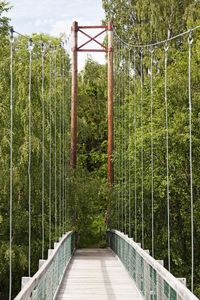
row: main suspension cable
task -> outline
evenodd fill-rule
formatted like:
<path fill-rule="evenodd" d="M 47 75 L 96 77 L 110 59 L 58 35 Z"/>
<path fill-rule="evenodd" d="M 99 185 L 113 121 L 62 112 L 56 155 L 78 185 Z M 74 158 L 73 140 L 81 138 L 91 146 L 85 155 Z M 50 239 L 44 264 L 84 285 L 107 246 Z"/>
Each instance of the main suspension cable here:
<path fill-rule="evenodd" d="M 17 34 L 17 35 L 22 37 L 28 40 L 29 42 L 30 38 L 30 37 L 16 31 L 11 27 L 14 33 Z M 41 47 L 44 45 L 44 42 L 40 42 L 36 40 L 34 40 L 34 44 L 36 44 Z M 45 47 L 47 48 L 51 46 L 51 44 L 47 43 L 45 43 Z"/>
<path fill-rule="evenodd" d="M 133 44 L 125 42 L 122 38 L 120 38 L 115 29 L 114 27 L 113 29 L 114 33 L 121 42 L 122 43 L 127 46 L 129 47 L 138 48 L 149 48 L 157 46 L 161 44 L 165 44 L 165 43 L 173 40 L 183 36 L 200 28 L 200 25 L 197 26 L 184 32 L 170 38 L 160 41 L 150 44 L 145 44 L 141 45 Z"/>

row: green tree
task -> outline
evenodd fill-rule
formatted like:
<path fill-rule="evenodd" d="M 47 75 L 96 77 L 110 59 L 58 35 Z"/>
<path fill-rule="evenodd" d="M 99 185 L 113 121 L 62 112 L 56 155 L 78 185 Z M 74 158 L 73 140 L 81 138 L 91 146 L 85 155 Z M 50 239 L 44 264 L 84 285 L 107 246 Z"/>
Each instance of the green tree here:
<path fill-rule="evenodd" d="M 11 8 L 9 5 L 9 2 L 5 1 L 0 1 L 0 36 L 3 37 L 1 36 L 6 36 L 8 32 L 9 27 L 9 23 L 10 19 L 8 17 L 4 16 L 4 13 L 8 12 Z"/>
<path fill-rule="evenodd" d="M 104 216 L 107 208 L 109 191 L 107 184 L 107 65 L 101 65 L 89 58 L 86 63 L 84 69 L 79 73 L 78 80 L 78 126 L 77 161 L 77 169 L 74 174 L 72 173 L 70 177 L 70 214 L 73 224 L 80 234 L 80 247 L 85 247 L 104 244 L 104 237 L 103 233 L 105 229 L 104 222 Z"/>
<path fill-rule="evenodd" d="M 46 35 L 32 35 L 34 46 L 32 60 L 32 68 L 31 113 L 32 117 L 31 148 L 31 180 L 32 184 L 31 197 L 32 236 L 31 243 L 31 274 L 35 273 L 38 268 L 38 260 L 42 254 L 42 222 L 42 209 L 41 205 L 42 193 L 41 185 L 42 181 L 42 71 L 41 43 L 51 44 L 54 51 L 49 52 L 49 47 L 45 47 L 44 58 L 44 107 L 45 123 L 44 154 L 45 162 L 44 203 L 45 245 L 45 257 L 49 246 L 49 150 L 50 128 L 50 115 L 52 130 L 51 134 L 52 144 L 52 158 L 54 154 L 55 138 L 55 110 L 54 99 L 56 99 L 56 105 L 57 115 L 56 119 L 57 125 L 56 132 L 57 158 L 56 162 L 57 168 L 57 234 L 55 238 L 55 212 L 52 205 L 52 235 L 51 244 L 56 240 L 63 230 L 63 224 L 59 222 L 61 211 L 58 203 L 64 196 L 62 180 L 63 176 L 63 165 L 67 166 L 69 162 L 68 158 L 69 128 L 69 113 L 70 63 L 69 58 L 60 45 L 62 40 Z M 29 104 L 28 100 L 29 86 L 29 61 L 28 38 L 15 36 L 13 56 L 13 212 L 12 253 L 13 275 L 13 296 L 19 291 L 21 276 L 27 276 L 28 264 L 28 193 L 29 189 L 28 182 L 29 128 Z M 2 38 L 0 42 L 1 51 L 0 68 L 1 77 L 0 88 L 0 112 L 1 116 L 0 123 L 1 130 L 0 137 L 1 141 L 0 150 L 0 200 L 0 267 L 1 271 L 0 282 L 0 298 L 7 298 L 9 279 L 9 172 L 10 150 L 10 92 L 10 48 L 8 38 Z M 52 159 L 51 171 L 52 189 L 51 198 L 53 204 L 55 199 L 54 184 L 54 171 L 55 163 Z M 51 105 L 51 116 L 50 113 L 50 55 L 52 60 Z M 55 50 L 54 45 L 58 45 L 56 49 L 56 65 L 55 62 Z M 63 125 L 66 131 L 65 141 L 64 139 Z M 62 148 L 67 145 L 65 155 Z M 55 83 L 55 73 L 56 75 L 56 86 Z M 66 114 L 63 113 L 66 108 Z"/>
<path fill-rule="evenodd" d="M 107 164 L 107 66 L 98 64 L 98 63 L 88 58 L 83 71 L 79 75 L 78 99 L 79 103 L 78 110 L 78 164 L 84 167 L 95 176 L 103 178 L 106 180 Z"/>
<path fill-rule="evenodd" d="M 190 287 L 191 277 L 191 246 L 190 181 L 189 132 L 188 76 L 188 34 L 182 38 L 182 47 L 174 47 L 175 43 L 169 43 L 167 78 L 168 110 L 169 145 L 170 226 L 171 236 L 171 272 L 177 277 L 187 277 L 188 287 Z M 135 184 L 135 156 L 134 108 L 136 105 L 136 173 L 137 185 L 136 189 L 137 199 L 137 232 L 138 238 L 137 242 L 141 242 L 142 234 L 142 210 L 141 203 L 142 195 L 141 172 L 142 165 L 141 160 L 141 75 L 140 71 L 141 65 L 141 58 L 140 53 L 135 56 L 136 62 L 136 84 L 134 89 L 133 74 L 133 51 L 130 52 L 130 66 L 128 56 L 128 49 L 120 48 L 116 37 L 114 47 L 115 51 L 116 73 L 115 84 L 115 112 L 117 120 L 115 124 L 115 151 L 114 155 L 116 178 L 116 196 L 112 210 L 113 220 L 117 220 L 116 200 L 120 203 L 120 230 L 122 225 L 122 216 L 125 223 L 124 228 L 128 233 L 129 219 L 128 211 L 129 189 L 129 174 L 128 170 L 130 154 L 130 176 L 131 184 L 130 188 L 131 206 L 131 231 L 133 238 L 135 233 L 135 222 L 134 218 L 135 212 Z M 166 164 L 166 139 L 165 116 L 165 81 L 164 48 L 162 44 L 153 50 L 153 120 L 154 142 L 154 189 L 155 255 L 156 259 L 164 259 L 167 267 L 167 213 Z M 150 52 L 144 48 L 143 57 L 143 64 L 144 68 L 142 93 L 143 97 L 143 138 L 144 222 L 145 248 L 151 249 L 151 124 L 151 89 L 150 66 Z M 191 86 L 192 92 L 192 121 L 193 167 L 194 221 L 194 231 L 195 249 L 200 239 L 199 228 L 199 160 L 198 156 L 199 142 L 199 77 L 198 73 L 199 57 L 199 30 L 193 31 L 192 58 L 191 62 L 192 70 Z M 187 7 L 182 17 L 187 27 L 194 28 L 199 22 L 198 10 L 193 10 L 197 3 L 193 3 Z M 198 250 L 195 250 L 195 292 L 199 297 L 199 273 Z M 129 126 L 131 131 L 130 140 L 129 137 Z M 130 74 L 126 71 L 130 69 Z M 129 123 L 129 113 L 131 117 Z"/>
<path fill-rule="evenodd" d="M 165 1 L 149 0 L 130 0 L 126 1 L 114 0 L 109 1 L 107 0 L 102 0 L 103 5 L 106 15 L 106 20 L 110 19 L 112 20 L 116 31 L 124 41 L 134 44 L 146 44 L 164 40 L 182 32 L 187 29 L 187 16 L 189 15 L 193 18 L 193 22 L 198 25 L 199 15 L 199 9 L 200 5 L 198 1 L 190 0 L 184 0 L 180 1 L 172 0 Z"/>

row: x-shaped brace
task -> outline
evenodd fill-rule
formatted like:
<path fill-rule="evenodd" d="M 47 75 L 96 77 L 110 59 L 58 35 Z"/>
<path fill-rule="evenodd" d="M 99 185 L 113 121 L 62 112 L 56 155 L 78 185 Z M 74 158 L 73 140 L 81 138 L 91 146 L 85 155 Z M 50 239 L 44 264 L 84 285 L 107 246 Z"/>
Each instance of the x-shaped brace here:
<path fill-rule="evenodd" d="M 108 30 L 108 27 L 106 26 L 80 26 L 79 28 L 78 26 L 78 31 L 80 32 L 89 38 L 89 40 L 77 48 L 77 51 L 81 51 L 88 52 L 88 51 L 93 52 L 108 52 L 108 48 L 98 41 L 95 39 L 98 37 Z M 96 35 L 97 36 L 92 37 L 88 34 L 81 30 L 83 28 L 93 28 L 91 29 L 98 28 L 103 28 L 105 29 Z M 91 42 L 93 41 L 99 45 L 105 49 L 82 49 L 83 47 Z"/>

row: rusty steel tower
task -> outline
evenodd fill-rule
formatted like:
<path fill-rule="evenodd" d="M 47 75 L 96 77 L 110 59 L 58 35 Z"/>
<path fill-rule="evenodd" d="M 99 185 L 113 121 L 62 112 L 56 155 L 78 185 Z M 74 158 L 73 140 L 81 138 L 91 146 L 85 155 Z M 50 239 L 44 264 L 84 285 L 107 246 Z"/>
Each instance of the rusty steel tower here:
<path fill-rule="evenodd" d="M 113 128 L 113 26 L 111 21 L 108 22 L 108 25 L 102 26 L 78 26 L 78 24 L 75 20 L 72 25 L 73 37 L 73 46 L 72 50 L 73 54 L 72 63 L 72 92 L 71 115 L 71 151 L 70 166 L 73 170 L 76 168 L 76 162 L 77 140 L 77 106 L 78 102 L 77 95 L 77 89 L 78 85 L 77 82 L 78 52 L 108 52 L 108 183 L 111 188 L 114 182 L 114 168 L 112 160 L 112 156 L 114 147 Z M 96 40 L 99 36 L 103 34 L 104 32 L 108 32 L 108 47 Z M 85 43 L 78 47 L 78 31 L 89 39 Z M 101 49 L 88 49 L 82 48 L 88 44 L 92 41 L 96 43 L 101 46 Z M 84 31 L 87 29 L 102 29 L 96 36 L 92 37 Z"/>

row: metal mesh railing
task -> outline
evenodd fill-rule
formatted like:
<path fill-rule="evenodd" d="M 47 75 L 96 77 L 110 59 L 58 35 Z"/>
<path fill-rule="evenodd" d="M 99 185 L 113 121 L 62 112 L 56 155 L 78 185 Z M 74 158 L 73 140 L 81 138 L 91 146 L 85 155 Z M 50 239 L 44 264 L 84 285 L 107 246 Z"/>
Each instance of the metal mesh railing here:
<path fill-rule="evenodd" d="M 38 271 L 28 282 L 15 299 L 16 300 L 24 300 L 22 299 L 31 300 L 49 300 L 53 299 L 57 291 L 63 275 L 67 265 L 70 259 L 75 248 L 76 238 L 76 232 L 68 232 L 60 241 L 60 242 L 55 244 L 55 248 L 46 262 L 42 266 Z"/>
<path fill-rule="evenodd" d="M 144 299 L 153 300 L 198 300 L 198 298 L 191 293 L 183 284 L 154 259 L 148 254 L 137 244 L 130 238 L 126 235 L 116 230 L 112 230 L 107 232 L 107 244 L 120 259 L 126 268 L 132 278 L 133 278 L 144 297 Z"/>

